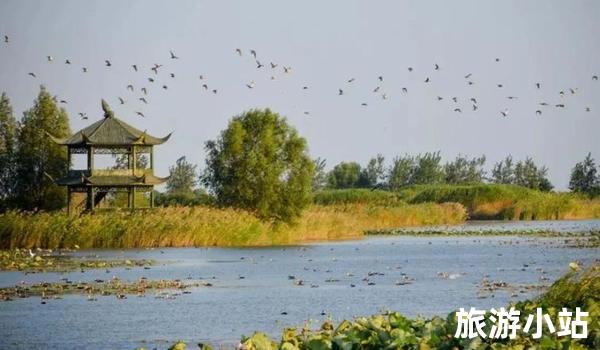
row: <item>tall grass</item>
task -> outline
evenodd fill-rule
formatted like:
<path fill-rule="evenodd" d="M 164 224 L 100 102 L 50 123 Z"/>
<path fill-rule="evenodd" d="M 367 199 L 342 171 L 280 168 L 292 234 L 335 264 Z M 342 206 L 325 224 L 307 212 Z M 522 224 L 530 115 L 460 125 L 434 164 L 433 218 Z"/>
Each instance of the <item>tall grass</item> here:
<path fill-rule="evenodd" d="M 194 207 L 173 207 L 134 212 L 124 211 L 99 212 L 91 215 L 69 216 L 64 213 L 29 213 L 13 211 L 0 215 L 0 248 L 61 248 L 78 246 L 85 248 L 179 247 L 188 246 L 251 246 L 293 244 L 307 241 L 358 238 L 367 230 L 420 225 L 461 223 L 467 217 L 464 208 L 458 204 L 440 204 L 425 203 L 416 205 L 404 205 L 394 207 L 359 204 L 334 205 L 328 206 L 314 205 L 307 209 L 301 218 L 293 225 L 261 221 L 249 212 L 233 209 L 220 209 L 200 206 Z"/>
<path fill-rule="evenodd" d="M 399 197 L 411 203 L 435 202 L 433 203 L 458 202 L 465 206 L 468 211 L 470 218 L 475 219 L 537 220 L 600 218 L 600 199 L 590 199 L 571 193 L 548 193 L 512 185 L 488 184 L 478 185 L 422 185 L 409 187 L 398 192 Z"/>

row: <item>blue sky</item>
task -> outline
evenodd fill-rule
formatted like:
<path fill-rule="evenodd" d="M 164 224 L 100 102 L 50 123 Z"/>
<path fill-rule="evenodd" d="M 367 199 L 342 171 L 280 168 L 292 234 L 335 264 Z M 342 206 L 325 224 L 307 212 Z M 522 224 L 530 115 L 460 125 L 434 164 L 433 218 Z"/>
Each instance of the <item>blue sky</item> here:
<path fill-rule="evenodd" d="M 566 188 L 571 167 L 589 152 L 600 158 L 600 82 L 591 80 L 593 75 L 600 75 L 600 1 L 301 1 L 26 1 L 4 0 L 0 3 L 0 36 L 9 35 L 10 43 L 0 43 L 0 90 L 8 93 L 18 118 L 32 103 L 41 84 L 66 101 L 73 131 L 102 117 L 100 98 L 107 99 L 119 117 L 159 137 L 174 131 L 171 141 L 156 149 L 157 173 L 164 176 L 177 158 L 184 156 L 203 167 L 205 140 L 214 139 L 232 116 L 251 108 L 269 107 L 286 117 L 309 142 L 311 156 L 327 158 L 328 168 L 343 160 L 356 160 L 364 164 L 372 156 L 381 152 L 389 162 L 396 155 L 441 150 L 445 159 L 453 159 L 457 153 L 488 156 L 487 168 L 509 153 L 518 159 L 528 156 L 549 167 L 551 180 L 559 190 Z M 258 69 L 249 49 L 255 49 L 263 68 Z M 148 88 L 147 105 L 140 101 L 142 87 Z M 150 69 L 154 63 L 163 65 L 156 76 Z M 477 98 L 478 111 L 472 112 L 471 97 Z M 81 122 L 77 112 L 86 112 L 90 119 Z M 292 74 L 284 74 L 282 66 L 292 67 Z M 147 117 L 143 120 L 134 113 L 141 110 Z M 104 66 L 104 59 L 110 59 L 112 67 Z M 126 89 L 128 83 L 135 87 L 134 93 Z M 170 49 L 179 57 L 170 60 Z M 241 58 L 234 49 L 244 50 Z M 254 80 L 254 89 L 245 87 Z M 118 96 L 127 101 L 120 106 Z M 270 61 L 279 65 L 271 70 Z M 137 63 L 138 73 L 130 67 Z M 537 105 L 546 101 L 550 107 Z M 509 117 L 500 116 L 507 109 Z"/>

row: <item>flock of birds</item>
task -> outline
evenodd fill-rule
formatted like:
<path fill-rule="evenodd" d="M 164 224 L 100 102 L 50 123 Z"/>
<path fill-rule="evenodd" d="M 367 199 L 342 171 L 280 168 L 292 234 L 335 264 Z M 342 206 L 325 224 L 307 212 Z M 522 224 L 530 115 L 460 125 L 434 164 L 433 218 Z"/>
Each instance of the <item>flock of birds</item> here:
<path fill-rule="evenodd" d="M 535 115 L 542 115 L 544 108 L 552 107 L 563 110 L 566 106 L 564 98 L 569 95 L 576 95 L 580 89 L 571 87 L 558 91 L 558 96 L 562 99 L 557 103 L 551 103 L 544 101 L 539 101 L 535 110 Z M 250 48 L 249 55 L 255 63 L 255 68 L 259 70 L 269 70 L 270 80 L 277 80 L 276 73 L 280 64 L 269 61 L 267 66 L 259 57 L 256 50 Z M 161 85 L 162 90 L 168 90 L 169 86 L 165 83 L 157 83 L 159 77 L 166 68 L 163 64 L 155 63 L 144 68 L 153 73 L 146 78 L 149 84 Z M 388 100 L 391 96 L 383 90 L 384 75 L 377 75 L 376 80 L 377 84 L 372 87 L 372 94 L 378 94 L 381 100 Z M 436 101 L 450 100 L 454 103 L 451 108 L 453 112 L 462 113 L 464 106 L 459 105 L 459 97 L 455 96 L 446 97 L 437 96 Z M 220 90 L 210 86 L 203 75 L 199 75 L 200 89 L 216 95 Z M 149 103 L 148 93 L 149 87 L 143 86 L 138 88 L 139 94 L 136 99 L 145 105 Z M 347 94 L 347 89 L 357 80 L 353 77 L 349 77 L 337 91 L 337 96 L 343 96 Z M 474 113 L 480 108 L 476 97 L 472 96 L 465 98 L 461 98 L 461 102 L 467 102 L 470 106 Z M 469 86 L 475 85 L 472 72 L 464 75 L 464 82 Z M 135 73 L 143 73 L 144 66 L 136 63 L 129 68 Z M 292 66 L 281 65 L 280 71 L 284 74 L 292 74 Z M 253 80 L 243 84 L 250 90 L 257 88 L 257 83 Z M 508 117 L 510 113 L 509 107 L 499 110 L 499 116 Z M 171 60 L 179 60 L 180 58 L 172 49 L 167 57 Z M 131 83 L 127 83 L 126 90 L 131 93 L 136 93 L 136 87 Z M 433 79 L 431 74 L 422 79 L 422 84 L 431 84 Z M 443 69 L 438 63 L 433 63 L 432 68 L 432 74 Z M 110 59 L 106 59 L 103 64 L 107 70 L 114 66 Z M 245 51 L 237 47 L 234 51 L 239 57 L 245 56 Z M 405 86 L 400 89 L 403 95 L 409 95 L 409 87 Z M 119 95 L 116 99 L 122 105 L 127 103 L 125 98 Z M 45 60 L 50 63 L 55 61 L 55 56 L 47 55 Z M 542 89 L 542 82 L 535 82 L 533 87 L 538 90 Z M 79 118 L 88 119 L 86 112 L 78 112 Z M 68 58 L 64 58 L 64 65 L 72 66 L 72 61 Z M 82 66 L 80 71 L 84 74 L 90 71 L 87 66 Z M 507 95 L 506 100 L 517 100 L 519 96 Z M 8 35 L 4 35 L 4 42 L 7 46 L 11 41 Z M 147 116 L 141 111 L 136 109 L 135 114 L 141 117 Z M 504 84 L 496 82 L 495 87 L 503 90 Z M 34 71 L 27 74 L 33 78 L 39 77 Z M 407 67 L 409 73 L 415 74 L 415 68 Z M 591 75 L 592 81 L 598 81 L 598 75 Z M 168 78 L 175 79 L 175 73 L 168 73 Z M 368 107 L 368 102 L 360 102 L 361 107 Z M 58 101 L 63 104 L 69 104 L 65 98 Z M 591 112 L 591 106 L 585 106 L 584 111 Z M 308 90 L 310 86 L 302 85 L 301 90 Z M 501 63 L 500 58 L 495 58 L 495 63 Z M 304 111 L 304 115 L 310 115 L 310 111 Z"/>

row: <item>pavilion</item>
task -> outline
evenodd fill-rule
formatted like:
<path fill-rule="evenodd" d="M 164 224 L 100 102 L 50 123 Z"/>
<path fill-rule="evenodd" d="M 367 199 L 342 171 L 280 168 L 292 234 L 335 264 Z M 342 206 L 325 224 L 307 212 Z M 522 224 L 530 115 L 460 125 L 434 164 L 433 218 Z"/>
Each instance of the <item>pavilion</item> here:
<path fill-rule="evenodd" d="M 144 207 L 154 207 L 154 194 L 153 187 L 165 182 L 168 178 L 162 178 L 154 175 L 154 162 L 153 147 L 164 143 L 170 138 L 171 134 L 161 138 L 157 138 L 137 129 L 114 116 L 113 112 L 106 102 L 102 99 L 102 107 L 104 111 L 104 118 L 64 139 L 60 139 L 49 135 L 55 143 L 66 146 L 68 151 L 68 176 L 56 180 L 56 184 L 67 187 L 67 208 L 71 213 L 73 197 L 76 193 L 85 198 L 78 207 L 91 212 L 104 200 L 108 198 L 116 198 L 118 193 L 127 193 L 127 199 L 122 207 L 134 209 Z M 94 158 L 95 154 L 110 154 L 116 156 L 126 155 L 126 164 L 120 168 L 102 169 L 96 169 L 94 165 Z M 87 154 L 87 168 L 82 170 L 75 170 L 71 167 L 73 154 Z M 140 169 L 137 165 L 139 155 L 149 155 L 149 164 L 147 168 Z M 146 199 L 146 205 L 139 204 Z"/>

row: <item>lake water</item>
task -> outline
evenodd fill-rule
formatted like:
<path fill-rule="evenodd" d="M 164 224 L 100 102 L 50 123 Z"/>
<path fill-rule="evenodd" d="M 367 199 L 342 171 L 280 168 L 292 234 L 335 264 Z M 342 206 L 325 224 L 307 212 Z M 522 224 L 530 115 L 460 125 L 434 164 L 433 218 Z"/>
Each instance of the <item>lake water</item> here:
<path fill-rule="evenodd" d="M 491 280 L 500 280 L 515 284 L 549 284 L 568 270 L 569 262 L 576 260 L 588 265 L 600 258 L 599 249 L 563 248 L 561 238 L 538 238 L 511 236 L 479 237 L 368 237 L 363 240 L 290 247 L 230 249 L 222 248 L 81 251 L 77 253 L 84 256 L 97 255 L 104 258 L 154 259 L 158 264 L 147 271 L 142 268 L 80 271 L 66 274 L 47 273 L 26 275 L 18 272 L 0 272 L 0 286 L 9 286 L 20 282 L 57 281 L 65 277 L 75 281 L 87 281 L 117 277 L 132 281 L 144 276 L 150 279 L 175 279 L 208 281 L 215 286 L 191 289 L 191 294 L 181 295 L 172 300 L 157 299 L 150 295 L 119 300 L 112 296 L 99 297 L 97 302 L 89 302 L 84 295 L 71 295 L 42 305 L 39 298 L 18 299 L 8 302 L 0 302 L 0 349 L 134 349 L 138 347 L 165 349 L 177 339 L 231 346 L 244 334 L 249 335 L 259 329 L 278 339 L 284 326 L 301 326 L 309 319 L 314 328 L 329 316 L 335 321 L 359 315 L 369 315 L 388 309 L 399 311 L 407 315 L 443 315 L 460 307 L 474 307 L 489 309 L 534 296 L 526 293 L 515 295 L 497 290 L 492 297 L 478 298 L 478 284 L 485 274 Z M 600 220 L 550 222 L 554 229 L 565 231 L 600 230 Z M 413 284 L 395 285 L 404 276 L 415 279 Z M 516 223 L 534 229 L 547 222 L 525 223 Z M 296 286 L 290 276 L 305 280 L 305 286 Z M 445 271 L 453 277 L 445 280 L 439 274 Z M 370 272 L 381 272 L 363 281 Z M 508 225 L 503 222 L 484 225 Z M 542 275 L 550 280 L 540 281 Z"/>

